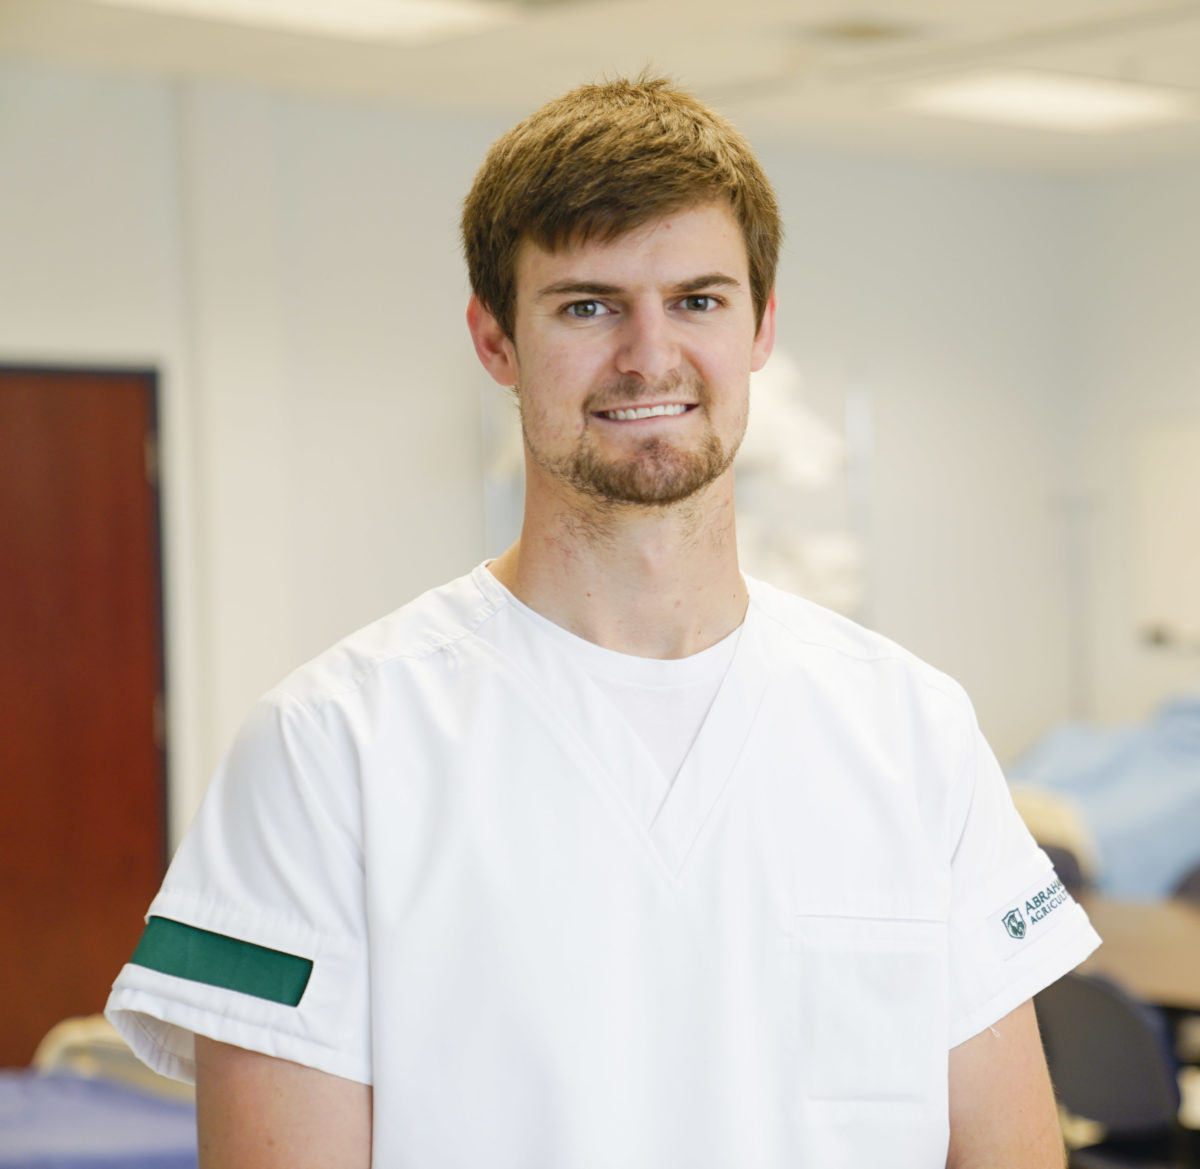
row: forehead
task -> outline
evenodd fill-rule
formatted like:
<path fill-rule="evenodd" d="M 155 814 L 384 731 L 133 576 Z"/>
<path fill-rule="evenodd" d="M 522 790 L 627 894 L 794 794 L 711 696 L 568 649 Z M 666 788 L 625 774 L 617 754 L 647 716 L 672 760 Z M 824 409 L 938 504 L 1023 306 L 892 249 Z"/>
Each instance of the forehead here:
<path fill-rule="evenodd" d="M 526 238 L 518 247 L 515 270 L 517 299 L 536 295 L 544 286 L 565 280 L 594 281 L 624 285 L 679 283 L 703 273 L 721 272 L 746 285 L 748 281 L 748 261 L 744 237 L 730 207 L 724 202 L 711 202 L 683 209 L 642 224 L 611 240 L 596 240 L 568 244 L 551 252 Z"/>

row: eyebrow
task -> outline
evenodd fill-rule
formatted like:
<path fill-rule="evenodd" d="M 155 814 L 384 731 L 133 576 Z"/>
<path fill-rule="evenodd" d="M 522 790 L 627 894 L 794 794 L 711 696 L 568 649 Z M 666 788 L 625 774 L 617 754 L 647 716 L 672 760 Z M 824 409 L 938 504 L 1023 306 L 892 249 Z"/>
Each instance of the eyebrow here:
<path fill-rule="evenodd" d="M 554 283 L 540 289 L 537 294 L 538 299 L 566 295 L 613 296 L 621 294 L 624 290 L 621 286 L 586 280 L 577 281 L 567 280 Z M 741 282 L 725 273 L 715 272 L 705 274 L 679 283 L 672 287 L 671 292 L 677 295 L 685 295 L 706 289 L 721 287 L 740 287 Z"/>

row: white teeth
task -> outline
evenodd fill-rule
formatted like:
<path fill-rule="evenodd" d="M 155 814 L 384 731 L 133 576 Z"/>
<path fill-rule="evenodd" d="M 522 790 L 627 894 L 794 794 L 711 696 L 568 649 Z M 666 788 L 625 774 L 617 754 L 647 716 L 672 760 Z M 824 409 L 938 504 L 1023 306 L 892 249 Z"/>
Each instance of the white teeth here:
<path fill-rule="evenodd" d="M 684 404 L 663 405 L 608 411 L 603 412 L 604 417 L 615 420 L 632 420 L 658 416 L 672 416 L 684 413 L 689 407 Z"/>

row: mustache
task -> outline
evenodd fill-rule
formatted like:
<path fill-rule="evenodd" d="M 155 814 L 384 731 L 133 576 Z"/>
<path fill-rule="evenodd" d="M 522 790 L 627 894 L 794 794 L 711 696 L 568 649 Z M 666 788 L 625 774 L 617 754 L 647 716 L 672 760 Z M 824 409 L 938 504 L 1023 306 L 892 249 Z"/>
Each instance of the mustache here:
<path fill-rule="evenodd" d="M 595 413 L 623 406 L 635 406 L 640 402 L 675 397 L 702 405 L 707 399 L 707 388 L 699 377 L 685 375 L 676 371 L 653 383 L 634 376 L 624 376 L 589 395 L 583 404 L 587 413 Z"/>

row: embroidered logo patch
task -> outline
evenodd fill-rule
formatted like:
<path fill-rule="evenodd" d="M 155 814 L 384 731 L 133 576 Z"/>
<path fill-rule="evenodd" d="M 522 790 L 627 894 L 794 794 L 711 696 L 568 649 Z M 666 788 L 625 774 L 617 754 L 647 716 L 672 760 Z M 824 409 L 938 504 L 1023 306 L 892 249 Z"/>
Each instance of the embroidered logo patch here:
<path fill-rule="evenodd" d="M 1035 885 L 995 914 L 988 928 L 999 956 L 1009 956 L 1022 949 L 1044 932 L 1043 925 L 1063 906 L 1073 903 L 1073 899 L 1060 880 L 1053 872 L 1049 872 L 1041 884 Z"/>

